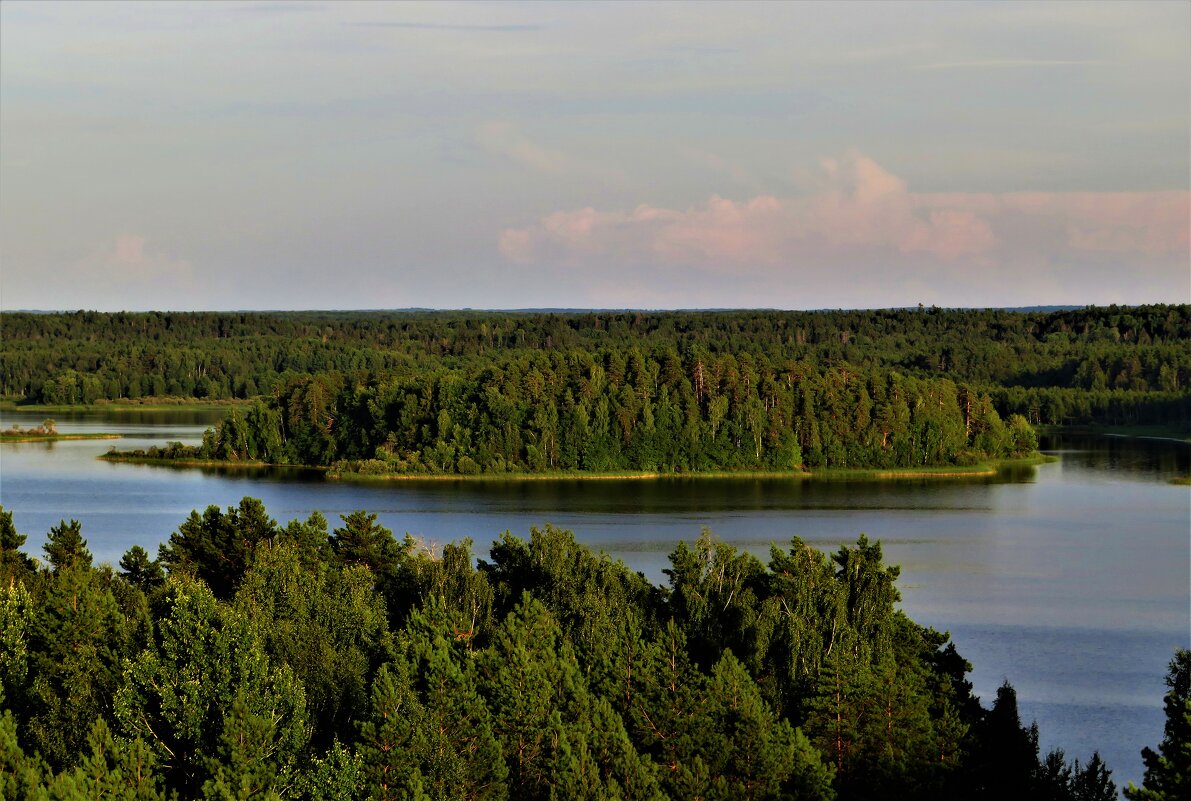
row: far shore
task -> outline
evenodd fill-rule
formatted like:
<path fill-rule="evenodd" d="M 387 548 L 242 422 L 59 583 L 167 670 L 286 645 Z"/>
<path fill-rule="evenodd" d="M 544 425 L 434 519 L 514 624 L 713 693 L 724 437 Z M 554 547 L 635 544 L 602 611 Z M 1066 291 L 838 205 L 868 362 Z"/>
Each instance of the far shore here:
<path fill-rule="evenodd" d="M 1184 426 L 1153 424 L 1151 425 L 1052 425 L 1038 426 L 1037 430 L 1043 434 L 1087 434 L 1091 435 L 1158 440 L 1191 444 L 1191 431 Z"/>
<path fill-rule="evenodd" d="M 205 400 L 190 398 L 152 397 L 140 399 L 100 400 L 90 404 L 25 404 L 13 399 L 0 400 L 0 411 L 12 411 L 38 413 L 87 412 L 102 411 L 122 412 L 141 411 L 226 411 L 253 402 L 249 400 L 229 399 Z"/>
<path fill-rule="evenodd" d="M 4 431 L 0 433 L 0 442 L 16 443 L 29 442 L 49 442 L 67 440 L 83 440 L 120 439 L 124 435 L 113 433 L 41 433 Z"/>

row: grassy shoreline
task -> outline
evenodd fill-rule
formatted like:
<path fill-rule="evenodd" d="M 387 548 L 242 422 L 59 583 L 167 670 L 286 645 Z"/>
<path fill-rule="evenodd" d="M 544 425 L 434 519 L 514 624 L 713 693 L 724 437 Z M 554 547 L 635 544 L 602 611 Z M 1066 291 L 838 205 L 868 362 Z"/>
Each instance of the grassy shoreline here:
<path fill-rule="evenodd" d="M 974 465 L 953 465 L 900 468 L 865 468 L 861 469 L 833 468 L 805 471 L 707 471 L 697 472 L 617 471 L 597 473 L 571 472 L 476 474 L 368 474 L 345 472 L 327 472 L 327 479 L 360 482 L 425 481 L 519 482 L 524 481 L 568 481 L 695 479 L 773 479 L 816 480 L 879 480 L 976 478 L 996 475 L 1002 468 L 1030 466 L 1058 461 L 1058 457 L 1037 454 L 1026 458 L 992 461 Z"/>
<path fill-rule="evenodd" d="M 289 465 L 279 465 L 263 462 L 257 462 L 193 459 L 176 459 L 142 456 L 112 452 L 98 455 L 99 460 L 133 464 L 156 465 L 175 467 L 208 467 L 231 468 L 248 468 L 252 469 L 270 467 L 292 467 L 300 469 L 327 469 L 323 468 Z"/>
<path fill-rule="evenodd" d="M 207 401 L 191 398 L 154 397 L 134 400 L 102 400 L 92 404 L 22 404 L 12 400 L 0 400 L 0 411 L 12 411 L 46 413 L 55 413 L 109 411 L 120 412 L 143 411 L 226 411 L 252 402 L 247 400 L 229 399 L 213 400 Z"/>
<path fill-rule="evenodd" d="M 64 433 L 42 434 L 23 432 L 18 433 L 0 432 L 0 442 L 16 443 L 29 442 L 49 442 L 67 440 L 83 440 L 116 439 L 122 438 L 123 434 L 107 433 Z"/>

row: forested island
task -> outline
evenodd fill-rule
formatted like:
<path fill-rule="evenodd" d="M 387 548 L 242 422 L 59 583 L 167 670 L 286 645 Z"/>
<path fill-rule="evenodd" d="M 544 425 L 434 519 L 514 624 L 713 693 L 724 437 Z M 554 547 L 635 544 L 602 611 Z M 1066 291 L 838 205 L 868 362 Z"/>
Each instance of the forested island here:
<path fill-rule="evenodd" d="M 1028 455 L 1035 451 L 1034 425 L 1152 425 L 1181 436 L 1191 418 L 1191 306 L 1158 305 L 1041 312 L 936 309 L 818 312 L 369 312 L 4 315 L 0 389 L 21 403 L 72 403 L 159 395 L 254 400 L 231 410 L 197 447 L 174 445 L 112 458 L 315 465 L 338 476 L 664 474 L 969 468 Z"/>
<path fill-rule="evenodd" d="M 1117 797 L 1109 771 L 1096 754 L 1070 762 L 1060 750 L 1040 756 L 1037 727 L 1023 725 L 1008 682 L 986 708 L 972 693 L 967 664 L 945 634 L 920 626 L 898 611 L 897 568 L 883 564 L 881 545 L 863 538 L 828 555 L 795 538 L 763 562 L 704 533 L 693 545 L 677 544 L 662 588 L 551 526 L 533 530 L 527 541 L 506 533 L 476 560 L 469 540 L 434 550 L 407 536 L 402 542 L 364 511 L 346 515 L 334 529 L 319 513 L 280 526 L 254 498 L 192 513 L 160 548 L 157 560 L 136 545 L 113 567 L 93 564 L 79 523 L 63 521 L 49 532 L 44 561 L 27 557 L 9 512 L 0 510 L 0 796 L 13 799 L 175 798 L 412 799 L 1048 799 L 1099 801 Z M 1125 793 L 1134 799 L 1184 799 L 1190 775 L 1186 747 L 1191 719 L 1191 653 L 1179 652 L 1170 668 L 1166 738 L 1155 753 L 1146 748 L 1146 787 Z"/>

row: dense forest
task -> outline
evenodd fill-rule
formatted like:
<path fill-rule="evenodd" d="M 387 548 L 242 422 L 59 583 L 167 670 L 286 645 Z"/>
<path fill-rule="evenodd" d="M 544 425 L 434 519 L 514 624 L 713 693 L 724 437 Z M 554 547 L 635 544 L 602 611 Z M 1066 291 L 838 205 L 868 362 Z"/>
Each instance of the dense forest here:
<path fill-rule="evenodd" d="M 175 445 L 141 454 L 151 458 L 204 459 L 332 466 L 336 472 L 362 474 L 458 474 L 567 471 L 796 471 L 804 468 L 877 468 L 972 464 L 982 459 L 1030 455 L 1036 448 L 1035 432 L 1020 414 L 1003 423 L 987 395 L 945 379 L 920 379 L 876 371 L 868 373 L 845 366 L 821 369 L 806 361 L 775 363 L 762 356 L 669 352 L 655 358 L 635 349 L 534 353 L 494 358 L 476 367 L 404 369 L 382 384 L 354 384 L 338 373 L 292 377 L 251 407 L 235 409 L 196 446 Z"/>
<path fill-rule="evenodd" d="M 1191 305 L 1156 305 L 1055 311 L 959 310 L 940 309 L 796 312 L 759 311 L 689 312 L 486 312 L 20 313 L 0 314 L 0 396 L 25 403 L 68 404 L 154 396 L 225 399 L 271 395 L 296 375 L 340 374 L 351 384 L 376 385 L 399 373 L 432 368 L 478 373 L 488 366 L 544 354 L 638 353 L 658 363 L 675 354 L 685 365 L 727 356 L 773 365 L 804 362 L 865 373 L 894 373 L 920 379 L 946 379 L 989 395 L 1002 419 L 1021 413 L 1030 423 L 1182 423 L 1191 419 Z"/>
<path fill-rule="evenodd" d="M 351 513 L 334 528 L 318 514 L 280 526 L 257 500 L 245 498 L 238 506 L 192 513 L 152 557 L 136 545 L 113 567 L 94 565 L 78 522 L 63 522 L 50 530 L 43 561 L 29 558 L 9 513 L 0 508 L 0 795 L 9 799 L 558 799 L 1035 799 L 1103 801 L 1117 797 L 1109 770 L 1096 755 L 1070 762 L 1060 750 L 1041 756 L 1036 727 L 1022 725 L 1011 685 L 1003 685 L 987 709 L 973 696 L 966 663 L 945 634 L 919 626 L 898 611 L 897 568 L 884 565 L 880 544 L 862 538 L 829 556 L 795 539 L 762 562 L 705 534 L 674 549 L 663 588 L 554 528 L 534 529 L 527 541 L 506 533 L 477 561 L 467 540 L 433 551 L 409 537 L 400 542 L 368 512 Z M 1146 787 L 1126 790 L 1132 799 L 1186 798 L 1191 655 L 1181 651 L 1172 664 L 1166 740 L 1146 755 Z"/>

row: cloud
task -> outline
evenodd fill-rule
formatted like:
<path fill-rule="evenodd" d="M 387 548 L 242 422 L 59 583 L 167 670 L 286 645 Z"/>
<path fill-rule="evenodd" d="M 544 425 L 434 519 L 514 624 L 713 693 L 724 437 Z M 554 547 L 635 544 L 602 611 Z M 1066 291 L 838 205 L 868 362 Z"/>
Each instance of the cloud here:
<path fill-rule="evenodd" d="M 1069 261 L 1087 253 L 1171 261 L 1186 257 L 1191 244 L 1188 231 L 1189 193 L 1184 191 L 1125 193 L 913 193 L 901 179 L 865 155 L 853 152 L 837 159 L 823 159 L 817 189 L 809 195 L 785 198 L 764 194 L 740 202 L 714 195 L 704 204 L 680 210 L 641 205 L 629 211 L 601 211 L 591 208 L 555 212 L 528 226 L 505 230 L 498 243 L 504 257 L 518 263 L 627 263 L 671 268 L 685 266 L 733 272 L 770 272 L 779 267 L 795 272 L 803 265 L 840 266 L 881 261 L 894 265 L 911 261 L 943 268 L 995 268 L 1044 260 Z"/>
<path fill-rule="evenodd" d="M 542 30 L 543 26 L 539 24 L 465 24 L 406 22 L 368 21 L 352 23 L 357 27 L 384 28 L 438 31 L 473 32 L 494 32 L 499 33 L 537 31 Z"/>
<path fill-rule="evenodd" d="M 914 65 L 910 69 L 919 70 L 983 69 L 1018 68 L 1028 68 L 1062 66 L 1079 66 L 1100 65 L 1107 62 L 1099 60 L 1022 59 L 987 59 L 977 60 L 938 62 Z"/>
<path fill-rule="evenodd" d="M 511 161 L 536 172 L 555 177 L 575 177 L 605 182 L 625 180 L 625 175 L 622 170 L 607 167 L 575 157 L 563 152 L 542 146 L 527 137 L 513 125 L 505 121 L 488 121 L 478 126 L 475 136 L 476 141 L 485 151 Z"/>
<path fill-rule="evenodd" d="M 193 283 L 193 272 L 189 261 L 174 258 L 154 249 L 147 248 L 148 241 L 145 236 L 134 233 L 122 233 L 109 242 L 97 247 L 91 254 L 75 263 L 70 271 L 75 280 L 107 287 L 124 286 L 140 288 L 189 289 Z"/>

